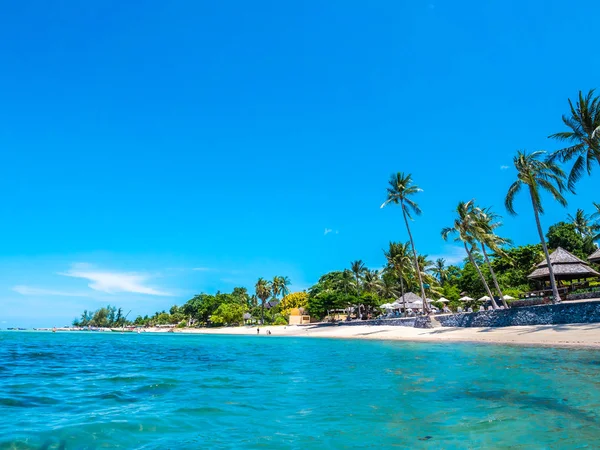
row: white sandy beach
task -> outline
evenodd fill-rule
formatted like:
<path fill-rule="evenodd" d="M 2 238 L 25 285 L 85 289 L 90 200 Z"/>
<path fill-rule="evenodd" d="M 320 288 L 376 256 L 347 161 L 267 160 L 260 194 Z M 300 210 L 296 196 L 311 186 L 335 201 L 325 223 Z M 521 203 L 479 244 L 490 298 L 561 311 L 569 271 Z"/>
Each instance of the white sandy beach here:
<path fill-rule="evenodd" d="M 440 342 L 472 342 L 496 344 L 548 346 L 589 347 L 600 348 L 600 323 L 593 324 L 581 324 L 522 326 L 495 328 L 447 328 L 423 329 L 395 326 L 362 325 L 348 326 L 341 325 L 319 326 L 270 326 L 260 327 L 260 335 L 265 337 L 280 336 L 390 340 Z M 227 327 L 225 328 L 197 329 L 183 329 L 175 332 L 202 334 L 257 335 L 256 327 Z M 271 336 L 266 335 L 267 330 L 271 331 Z"/>

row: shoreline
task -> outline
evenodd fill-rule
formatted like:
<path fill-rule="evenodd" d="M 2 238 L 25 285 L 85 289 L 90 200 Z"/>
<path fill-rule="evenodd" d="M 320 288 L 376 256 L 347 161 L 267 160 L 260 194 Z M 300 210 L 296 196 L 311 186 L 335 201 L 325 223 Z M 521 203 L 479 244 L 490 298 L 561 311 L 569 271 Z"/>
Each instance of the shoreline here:
<path fill-rule="evenodd" d="M 250 326 L 207 328 L 148 328 L 141 330 L 141 333 L 161 334 L 188 334 L 242 336 L 318 338 L 370 340 L 414 342 L 447 343 L 455 342 L 500 345 L 594 349 L 600 349 L 600 323 L 574 323 L 570 324 L 513 326 L 505 327 L 442 327 L 429 329 L 389 325 L 366 325 L 323 324 L 274 326 Z M 86 331 L 69 328 L 57 328 L 56 332 L 91 333 Z M 93 333 L 111 333 L 110 328 L 92 332 Z M 115 334 L 139 334 L 135 332 L 115 332 Z M 51 329 L 37 329 L 38 332 L 51 332 Z M 261 329 L 257 336 L 257 328 Z M 19 330 L 5 330 L 9 332 Z M 267 331 L 272 332 L 268 336 Z"/>
<path fill-rule="evenodd" d="M 346 326 L 342 325 L 300 326 L 271 326 L 259 327 L 261 332 L 258 336 L 353 339 L 417 342 L 429 342 L 446 343 L 457 342 L 487 344 L 600 349 L 600 323 L 579 323 L 577 324 L 521 326 L 490 328 L 454 328 L 446 327 L 430 329 L 383 325 L 362 325 Z M 227 327 L 211 329 L 182 329 L 174 333 L 240 336 L 256 335 L 256 325 L 252 327 Z M 268 329 L 272 335 L 265 334 Z"/>

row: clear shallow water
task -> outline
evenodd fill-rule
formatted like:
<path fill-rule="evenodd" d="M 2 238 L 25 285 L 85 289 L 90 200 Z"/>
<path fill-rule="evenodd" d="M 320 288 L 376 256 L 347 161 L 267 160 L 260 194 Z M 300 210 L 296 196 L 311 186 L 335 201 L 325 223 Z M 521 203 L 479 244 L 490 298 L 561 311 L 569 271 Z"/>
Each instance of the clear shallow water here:
<path fill-rule="evenodd" d="M 0 448 L 64 448 L 68 449 L 131 448 L 279 448 L 283 449 L 332 448 L 600 448 L 600 351 L 451 344 L 409 343 L 291 338 L 97 333 L 54 333 L 0 332 Z"/>

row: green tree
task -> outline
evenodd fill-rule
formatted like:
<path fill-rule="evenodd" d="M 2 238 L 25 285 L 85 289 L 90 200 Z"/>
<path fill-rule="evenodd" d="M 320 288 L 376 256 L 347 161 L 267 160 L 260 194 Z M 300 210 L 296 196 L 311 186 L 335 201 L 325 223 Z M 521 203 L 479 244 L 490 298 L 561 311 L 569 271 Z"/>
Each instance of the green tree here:
<path fill-rule="evenodd" d="M 256 295 L 261 301 L 261 324 L 264 324 L 264 319 L 265 301 L 270 297 L 271 293 L 271 285 L 268 281 L 261 277 L 258 280 L 255 286 Z"/>
<path fill-rule="evenodd" d="M 362 260 L 357 260 L 352 262 L 351 263 L 351 270 L 355 277 L 355 282 L 356 298 L 360 299 L 361 291 L 361 286 L 360 282 L 363 276 L 367 269 Z M 357 319 L 361 319 L 361 306 L 359 302 L 356 306 L 357 308 Z"/>
<path fill-rule="evenodd" d="M 594 90 L 590 90 L 585 96 L 580 92 L 575 106 L 569 98 L 570 114 L 562 117 L 563 122 L 570 130 L 551 135 L 550 137 L 569 144 L 570 145 L 551 154 L 551 160 L 559 159 L 562 163 L 575 159 L 568 178 L 568 187 L 573 192 L 576 183 L 582 176 L 584 172 L 591 174 L 593 166 L 600 163 L 600 99 L 594 94 Z"/>
<path fill-rule="evenodd" d="M 386 201 L 381 205 L 381 209 L 388 204 L 393 204 L 400 205 L 412 250 L 415 270 L 418 280 L 422 299 L 424 312 L 430 313 L 431 309 L 427 300 L 422 278 L 418 263 L 417 253 L 408 220 L 412 218 L 411 214 L 420 215 L 421 211 L 417 203 L 413 201 L 411 197 L 422 191 L 419 187 L 414 184 L 411 175 L 398 172 L 390 177 Z"/>
<path fill-rule="evenodd" d="M 403 300 L 405 310 L 406 310 L 405 289 L 405 282 L 407 282 L 411 267 L 414 272 L 414 266 L 412 261 L 411 263 L 411 248 L 409 242 L 403 243 L 389 242 L 388 250 L 383 252 L 387 262 L 387 267 L 394 272 L 399 282 L 401 297 Z"/>
<path fill-rule="evenodd" d="M 219 325 L 238 325 L 243 323 L 244 306 L 240 304 L 236 303 L 222 303 L 215 311 L 211 316 L 210 320 L 212 324 Z"/>
<path fill-rule="evenodd" d="M 560 247 L 574 254 L 580 258 L 586 259 L 588 255 L 594 252 L 595 247 L 590 237 L 584 237 L 578 233 L 576 225 L 570 223 L 560 222 L 549 227 L 548 231 L 546 235 L 549 248 L 555 249 Z"/>
<path fill-rule="evenodd" d="M 512 216 L 517 214 L 514 208 L 514 199 L 523 186 L 527 186 L 532 203 L 537 229 L 548 266 L 550 281 L 553 293 L 553 304 L 561 301 L 557 288 L 554 273 L 539 216 L 544 213 L 541 198 L 542 191 L 548 191 L 556 201 L 564 207 L 568 204 L 562 193 L 565 188 L 565 174 L 559 166 L 551 160 L 540 160 L 546 152 L 538 151 L 529 154 L 519 151 L 513 160 L 518 176 L 517 180 L 510 186 L 505 199 L 505 207 Z"/>
<path fill-rule="evenodd" d="M 432 273 L 436 276 L 439 282 L 442 287 L 444 286 L 444 282 L 448 279 L 448 271 L 445 265 L 445 258 L 438 258 L 435 262 L 434 267 L 431 269 Z"/>
<path fill-rule="evenodd" d="M 475 211 L 475 225 L 472 230 L 475 240 L 479 242 L 482 253 L 494 285 L 501 301 L 506 309 L 509 307 L 505 299 L 487 252 L 486 248 L 489 248 L 497 254 L 504 253 L 503 247 L 510 244 L 510 240 L 501 237 L 496 234 L 495 230 L 501 226 L 498 215 L 489 208 L 482 209 L 478 208 Z"/>
<path fill-rule="evenodd" d="M 473 251 L 476 244 L 476 236 L 481 235 L 481 231 L 479 230 L 480 224 L 477 219 L 481 211 L 475 207 L 473 199 L 467 202 L 459 202 L 456 209 L 457 216 L 454 221 L 453 227 L 447 227 L 442 230 L 442 239 L 447 240 L 451 234 L 456 236 L 455 241 L 462 242 L 470 262 L 476 270 L 487 295 L 491 298 L 492 307 L 496 309 L 498 308 L 493 295 L 485 278 L 478 264 L 473 256 Z"/>

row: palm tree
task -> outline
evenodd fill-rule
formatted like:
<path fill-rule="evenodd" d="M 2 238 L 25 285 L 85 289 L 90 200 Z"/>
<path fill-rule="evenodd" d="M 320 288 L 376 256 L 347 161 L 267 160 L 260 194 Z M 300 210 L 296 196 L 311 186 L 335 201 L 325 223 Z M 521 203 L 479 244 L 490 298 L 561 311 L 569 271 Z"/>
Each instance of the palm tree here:
<path fill-rule="evenodd" d="M 485 209 L 477 209 L 477 213 L 475 219 L 478 223 L 474 228 L 475 238 L 479 241 L 484 258 L 489 270 L 495 287 L 501 301 L 505 308 L 509 307 L 504 297 L 486 250 L 487 247 L 494 251 L 497 255 L 506 255 L 502 247 L 506 245 L 510 244 L 510 240 L 501 237 L 496 234 L 494 230 L 501 226 L 498 215 L 492 212 L 490 207 Z"/>
<path fill-rule="evenodd" d="M 279 295 L 281 291 L 280 278 L 279 276 L 274 276 L 272 281 L 271 282 L 271 294 L 274 299 L 277 300 L 278 296 Z"/>
<path fill-rule="evenodd" d="M 270 296 L 272 291 L 272 287 L 270 282 L 261 277 L 258 280 L 255 286 L 256 297 L 261 298 L 261 324 L 264 324 L 264 316 L 265 302 Z"/>
<path fill-rule="evenodd" d="M 348 318 L 350 315 L 350 309 L 351 305 L 349 301 L 349 290 L 351 289 L 353 281 L 353 275 L 351 271 L 347 269 L 344 269 L 338 282 L 338 287 L 344 291 L 345 297 L 345 301 L 347 302 L 348 312 Z"/>
<path fill-rule="evenodd" d="M 585 214 L 585 212 L 581 209 L 577 209 L 575 216 L 568 215 L 568 220 L 575 226 L 575 231 L 583 237 L 594 237 L 599 230 L 600 226 L 592 222 L 591 217 Z"/>
<path fill-rule="evenodd" d="M 405 279 L 407 278 L 407 274 L 411 267 L 413 271 L 415 266 L 412 266 L 410 252 L 411 254 L 410 243 L 400 243 L 390 242 L 388 251 L 383 251 L 389 266 L 395 273 L 400 282 L 401 290 L 401 296 L 402 297 L 406 312 L 406 301 L 404 297 L 405 293 Z"/>
<path fill-rule="evenodd" d="M 389 184 L 387 191 L 387 200 L 381 205 L 381 209 L 390 203 L 400 205 L 402 209 L 405 225 L 408 233 L 413 255 L 415 271 L 417 275 L 419 283 L 423 304 L 423 311 L 430 314 L 431 310 L 428 304 L 418 263 L 417 254 L 409 224 L 408 219 L 412 220 L 411 213 L 420 215 L 421 211 L 417 203 L 410 198 L 422 190 L 413 183 L 411 175 L 398 172 L 390 177 Z"/>
<path fill-rule="evenodd" d="M 571 145 L 555 152 L 551 156 L 552 161 L 557 157 L 562 163 L 576 158 L 568 178 L 568 188 L 573 192 L 575 184 L 581 177 L 586 170 L 590 174 L 594 164 L 600 164 L 600 98 L 594 95 L 593 88 L 585 96 L 580 90 L 578 99 L 575 106 L 569 98 L 570 116 L 563 115 L 562 119 L 564 123 L 570 130 L 554 134 L 548 137 L 567 142 Z"/>
<path fill-rule="evenodd" d="M 447 227 L 442 230 L 442 239 L 447 240 L 450 235 L 456 234 L 455 241 L 463 243 L 466 252 L 472 265 L 475 267 L 483 286 L 491 300 L 492 306 L 495 310 L 498 308 L 493 295 L 483 274 L 472 253 L 476 245 L 476 241 L 475 236 L 479 233 L 478 228 L 477 216 L 478 212 L 474 205 L 474 199 L 467 202 L 459 202 L 456 209 L 457 217 L 454 221 L 453 227 Z"/>
<path fill-rule="evenodd" d="M 372 270 L 374 271 L 367 270 L 364 275 L 364 279 L 363 286 L 365 291 L 368 292 L 375 293 L 379 291 L 382 285 L 382 282 L 379 276 L 379 270 Z"/>
<path fill-rule="evenodd" d="M 435 276 L 437 276 L 439 282 L 442 287 L 443 287 L 445 281 L 447 280 L 448 276 L 448 271 L 445 265 L 445 261 L 446 262 L 444 258 L 438 258 L 435 262 L 434 266 L 431 270 Z"/>
<path fill-rule="evenodd" d="M 351 263 L 351 272 L 354 274 L 356 282 L 356 289 L 358 305 L 357 306 L 357 318 L 360 319 L 360 293 L 361 295 L 360 288 L 360 279 L 364 273 L 367 269 L 362 260 L 357 260 L 352 262 Z"/>
<path fill-rule="evenodd" d="M 290 293 L 289 286 L 292 284 L 288 276 L 280 276 L 279 279 L 280 295 L 281 293 L 282 298 L 286 297 Z"/>
<path fill-rule="evenodd" d="M 551 160 L 540 160 L 546 152 L 540 151 L 529 153 L 518 151 L 513 161 L 518 173 L 518 179 L 510 186 L 505 199 L 505 207 L 512 216 L 517 214 L 514 208 L 514 198 L 524 185 L 528 187 L 540 239 L 548 267 L 550 280 L 554 298 L 552 303 L 557 303 L 561 301 L 556 284 L 554 273 L 539 216 L 544 213 L 541 198 L 541 190 L 548 191 L 559 204 L 566 206 L 567 202 L 562 193 L 565 189 L 565 172 Z"/>

